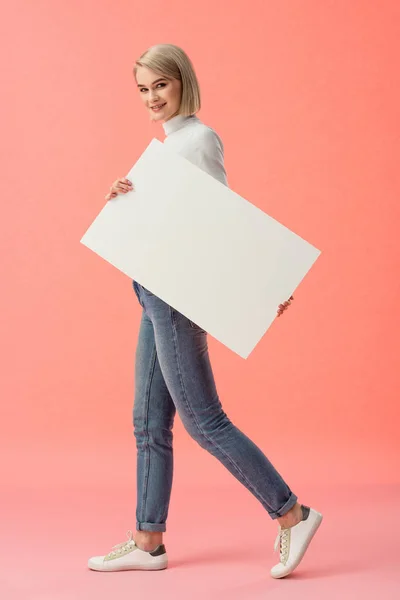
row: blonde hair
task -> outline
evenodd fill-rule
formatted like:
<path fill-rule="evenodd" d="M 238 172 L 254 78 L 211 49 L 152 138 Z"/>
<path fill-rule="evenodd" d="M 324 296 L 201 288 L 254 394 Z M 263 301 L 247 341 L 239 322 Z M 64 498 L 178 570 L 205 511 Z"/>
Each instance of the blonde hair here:
<path fill-rule="evenodd" d="M 136 79 L 137 68 L 142 66 L 151 69 L 161 76 L 171 77 L 181 81 L 182 85 L 181 101 L 178 113 L 186 116 L 190 116 L 200 110 L 201 104 L 200 90 L 198 80 L 192 62 L 186 53 L 178 46 L 171 44 L 158 44 L 146 50 L 135 62 L 133 73 Z"/>

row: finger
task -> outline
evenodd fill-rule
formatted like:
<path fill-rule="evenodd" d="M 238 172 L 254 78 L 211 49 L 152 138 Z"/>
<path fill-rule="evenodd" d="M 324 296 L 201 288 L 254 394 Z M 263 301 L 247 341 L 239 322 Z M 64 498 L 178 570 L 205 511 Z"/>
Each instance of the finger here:
<path fill-rule="evenodd" d="M 129 185 L 125 184 L 120 184 L 117 189 L 121 191 L 122 191 L 126 192 L 131 191 L 131 187 Z"/>
<path fill-rule="evenodd" d="M 126 185 L 129 189 L 132 189 L 133 188 L 133 184 L 127 179 L 123 179 L 125 180 L 121 180 L 120 182 L 122 185 Z"/>

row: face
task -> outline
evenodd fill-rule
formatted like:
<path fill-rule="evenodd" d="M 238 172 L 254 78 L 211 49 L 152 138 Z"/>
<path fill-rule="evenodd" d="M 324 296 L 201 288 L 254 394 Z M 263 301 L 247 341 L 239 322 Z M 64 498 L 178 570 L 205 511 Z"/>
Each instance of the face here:
<path fill-rule="evenodd" d="M 168 78 L 154 72 L 146 67 L 138 67 L 136 75 L 136 80 L 138 87 L 139 94 L 147 110 L 152 121 L 167 121 L 177 114 L 180 106 L 181 98 L 181 81 L 173 78 Z M 164 105 L 157 110 L 153 110 L 153 106 Z"/>

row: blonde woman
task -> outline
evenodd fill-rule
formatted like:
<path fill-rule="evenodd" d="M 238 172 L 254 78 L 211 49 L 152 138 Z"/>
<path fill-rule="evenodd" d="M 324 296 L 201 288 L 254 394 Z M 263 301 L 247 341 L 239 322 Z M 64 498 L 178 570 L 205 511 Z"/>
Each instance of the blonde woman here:
<path fill-rule="evenodd" d="M 169 563 L 163 537 L 166 527 L 173 476 L 173 422 L 177 410 L 187 432 L 206 450 L 215 456 L 261 503 L 270 517 L 278 521 L 279 527 L 274 547 L 279 553 L 279 561 L 271 570 L 271 577 L 278 578 L 286 576 L 297 567 L 322 520 L 322 515 L 314 509 L 299 503 L 297 497 L 260 449 L 232 423 L 224 411 L 218 395 L 209 358 L 207 332 L 133 280 L 133 289 L 142 308 L 142 315 L 135 360 L 135 391 L 133 420 L 137 451 L 137 486 L 136 533 L 128 532 L 128 540 L 114 546 L 108 554 L 89 558 L 89 569 L 104 571 L 165 569 Z M 196 114 L 201 106 L 199 84 L 191 61 L 183 49 L 171 44 L 161 44 L 149 48 L 136 62 L 133 70 L 138 92 L 152 121 L 161 122 L 166 136 L 164 143 L 227 186 L 223 144 L 216 131 L 202 122 Z M 116 180 L 111 187 L 106 201 L 134 189 L 134 183 L 123 177 Z M 289 306 L 292 298 L 277 308 L 278 317 Z"/>

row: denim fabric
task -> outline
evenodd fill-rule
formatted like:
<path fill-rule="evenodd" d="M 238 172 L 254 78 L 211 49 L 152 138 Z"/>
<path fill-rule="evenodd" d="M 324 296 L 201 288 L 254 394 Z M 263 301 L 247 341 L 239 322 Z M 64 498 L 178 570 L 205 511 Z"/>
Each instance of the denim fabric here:
<path fill-rule="evenodd" d="M 272 519 L 282 516 L 296 503 L 297 498 L 265 455 L 252 441 L 231 422 L 222 407 L 217 391 L 209 358 L 207 336 L 205 331 L 139 284 L 133 280 L 133 287 L 140 304 L 143 308 L 135 360 L 135 393 L 133 413 L 134 434 L 137 448 L 137 491 L 136 530 L 165 531 L 173 477 L 173 422 L 177 410 L 187 432 L 199 445 L 217 458 L 261 503 Z"/>

